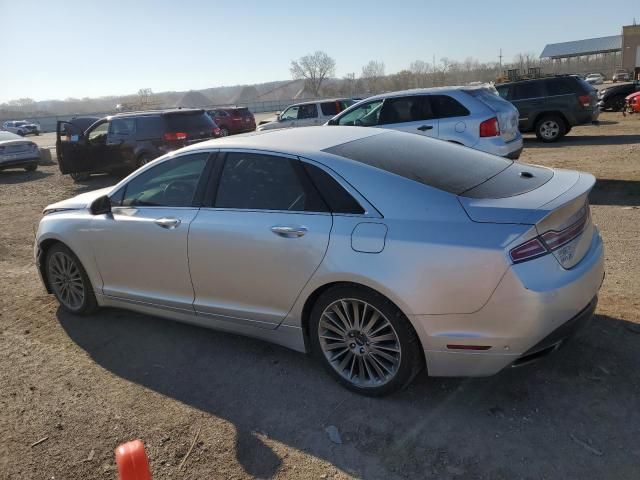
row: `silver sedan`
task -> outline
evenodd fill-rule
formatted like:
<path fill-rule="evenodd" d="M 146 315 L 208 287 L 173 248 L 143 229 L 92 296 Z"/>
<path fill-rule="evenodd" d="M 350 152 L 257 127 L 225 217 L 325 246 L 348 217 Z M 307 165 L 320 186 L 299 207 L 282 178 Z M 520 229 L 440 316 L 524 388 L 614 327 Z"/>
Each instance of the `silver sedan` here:
<path fill-rule="evenodd" d="M 384 395 L 407 385 L 423 367 L 431 376 L 476 376 L 493 374 L 506 367 L 523 364 L 554 350 L 593 314 L 604 273 L 602 240 L 591 219 L 587 197 L 596 180 L 589 174 L 522 164 L 448 143 L 396 131 L 351 127 L 311 127 L 231 137 L 190 146 L 155 160 L 111 188 L 86 193 L 46 207 L 37 234 L 35 253 L 45 288 L 57 298 L 63 308 L 75 314 L 90 314 L 101 306 L 118 307 L 263 339 L 303 352 L 312 352 L 335 378 L 350 389 L 368 395 Z"/>

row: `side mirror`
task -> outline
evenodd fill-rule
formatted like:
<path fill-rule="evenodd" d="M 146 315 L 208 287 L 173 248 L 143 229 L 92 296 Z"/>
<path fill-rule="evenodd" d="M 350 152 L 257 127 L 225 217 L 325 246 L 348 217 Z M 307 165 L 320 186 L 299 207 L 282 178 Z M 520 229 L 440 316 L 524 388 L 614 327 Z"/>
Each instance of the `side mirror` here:
<path fill-rule="evenodd" d="M 110 214 L 112 210 L 111 208 L 111 204 L 109 196 L 105 195 L 95 199 L 91 204 L 89 208 L 91 214 L 94 215 Z"/>
<path fill-rule="evenodd" d="M 331 119 L 326 123 L 329 125 L 337 125 L 337 120 L 333 119 Z"/>

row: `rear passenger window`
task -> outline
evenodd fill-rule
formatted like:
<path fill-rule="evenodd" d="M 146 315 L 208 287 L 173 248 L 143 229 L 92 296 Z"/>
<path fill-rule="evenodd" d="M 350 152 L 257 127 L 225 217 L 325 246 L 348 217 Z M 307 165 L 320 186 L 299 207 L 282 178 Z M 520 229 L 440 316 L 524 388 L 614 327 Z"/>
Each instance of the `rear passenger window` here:
<path fill-rule="evenodd" d="M 555 95 L 559 95 L 570 94 L 574 93 L 575 88 L 570 80 L 563 78 L 554 78 L 546 81 L 547 94 L 551 96 Z"/>
<path fill-rule="evenodd" d="M 330 175 L 317 166 L 302 161 L 303 167 L 320 193 L 323 199 L 329 207 L 332 213 L 353 214 L 363 214 L 364 210 L 358 202 Z"/>
<path fill-rule="evenodd" d="M 431 110 L 431 105 L 425 96 L 414 95 L 413 96 L 389 98 L 384 101 L 380 113 L 378 125 L 390 124 L 426 120 L 433 118 L 433 114 Z"/>
<path fill-rule="evenodd" d="M 150 138 L 161 138 L 164 132 L 164 121 L 158 116 L 144 116 L 136 118 L 136 124 L 137 138 L 141 139 Z"/>
<path fill-rule="evenodd" d="M 298 111 L 298 119 L 318 118 L 318 111 L 317 106 L 314 102 L 314 104 L 310 104 L 300 105 Z"/>
<path fill-rule="evenodd" d="M 340 107 L 339 102 L 324 102 L 322 103 L 321 104 L 321 110 L 323 115 L 326 116 L 334 116 L 338 114 L 341 109 L 338 107 Z"/>
<path fill-rule="evenodd" d="M 512 91 L 511 96 L 511 100 L 520 100 L 534 98 L 544 97 L 545 94 L 542 82 L 538 81 L 537 82 L 519 83 L 514 83 L 511 87 Z"/>
<path fill-rule="evenodd" d="M 304 175 L 304 171 L 296 167 L 293 160 L 283 157 L 259 154 L 243 153 L 231 153 L 226 156 L 216 196 L 215 207 L 254 210 L 307 211 L 326 212 L 328 209 L 309 180 Z"/>
<path fill-rule="evenodd" d="M 122 119 L 114 118 L 110 123 L 109 130 L 109 134 L 113 135 L 126 136 L 133 134 L 136 130 L 136 123 L 134 118 L 120 118 Z"/>
<path fill-rule="evenodd" d="M 433 110 L 436 118 L 443 118 L 465 116 L 470 114 L 469 110 L 465 107 L 457 100 L 447 95 L 432 95 L 430 97 Z"/>

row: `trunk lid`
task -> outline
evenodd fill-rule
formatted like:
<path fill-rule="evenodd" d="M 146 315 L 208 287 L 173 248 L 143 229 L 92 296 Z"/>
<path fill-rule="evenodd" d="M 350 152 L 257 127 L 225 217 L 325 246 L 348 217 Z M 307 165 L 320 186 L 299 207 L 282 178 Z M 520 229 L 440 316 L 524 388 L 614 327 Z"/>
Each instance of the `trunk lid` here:
<path fill-rule="evenodd" d="M 484 223 L 506 223 L 531 225 L 535 228 L 535 232 L 564 268 L 571 268 L 581 260 L 590 247 L 594 227 L 591 220 L 588 201 L 588 196 L 595 183 L 595 179 L 592 175 L 582 172 L 562 170 L 554 170 L 523 164 L 515 164 L 491 179 L 457 197 L 472 221 Z"/>
<path fill-rule="evenodd" d="M 471 89 L 466 91 L 468 93 L 483 103 L 496 114 L 500 130 L 500 135 L 506 143 L 516 138 L 518 134 L 518 121 L 519 113 L 515 106 L 489 90 L 485 88 Z"/>

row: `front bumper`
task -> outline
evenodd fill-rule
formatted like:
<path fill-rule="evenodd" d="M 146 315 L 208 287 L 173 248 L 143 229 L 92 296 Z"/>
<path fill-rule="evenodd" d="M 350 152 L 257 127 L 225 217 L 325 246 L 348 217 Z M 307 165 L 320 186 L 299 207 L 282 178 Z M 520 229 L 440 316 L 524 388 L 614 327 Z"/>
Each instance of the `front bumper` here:
<path fill-rule="evenodd" d="M 564 269 L 553 255 L 546 255 L 536 259 L 511 266 L 506 272 L 488 302 L 479 311 L 468 314 L 422 315 L 410 316 L 424 348 L 428 371 L 430 376 L 485 376 L 494 374 L 528 356 L 547 346 L 552 346 L 555 339 L 554 331 L 560 341 L 565 329 L 569 330 L 576 317 L 591 316 L 590 307 L 600 288 L 604 275 L 603 243 L 598 232 L 595 228 L 590 248 L 581 261 L 571 269 Z M 482 351 L 451 349 L 451 345 L 469 345 L 489 347 Z"/>

